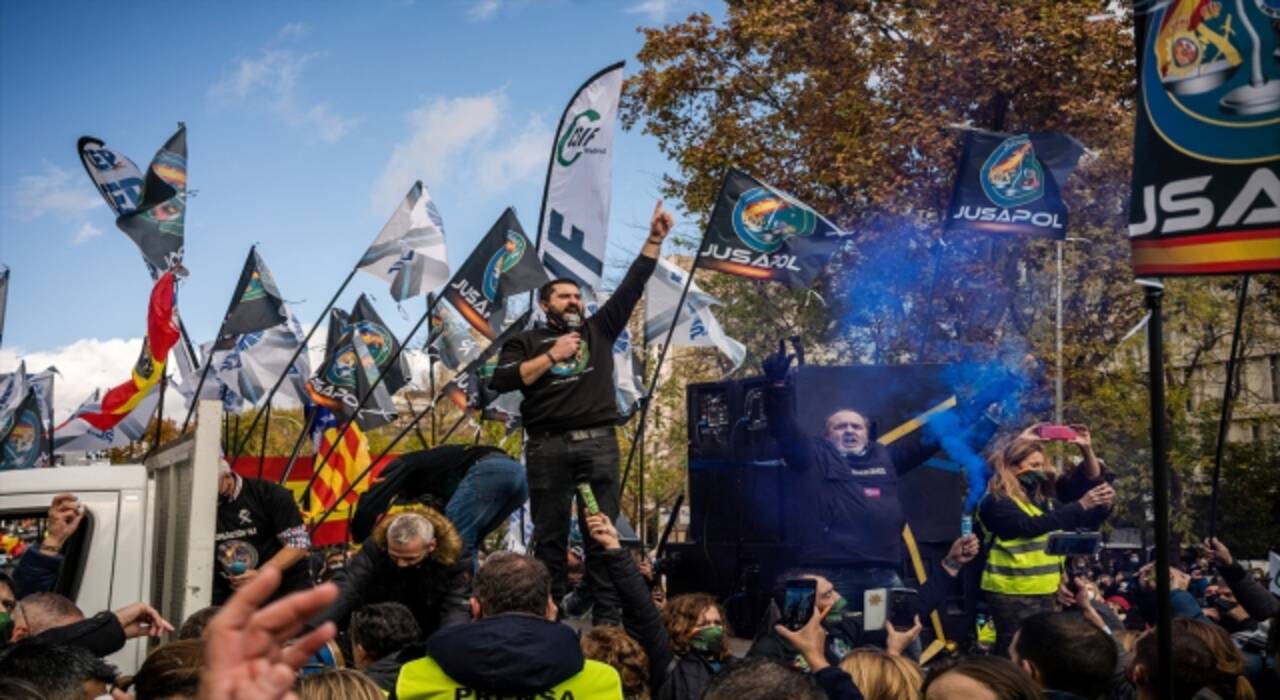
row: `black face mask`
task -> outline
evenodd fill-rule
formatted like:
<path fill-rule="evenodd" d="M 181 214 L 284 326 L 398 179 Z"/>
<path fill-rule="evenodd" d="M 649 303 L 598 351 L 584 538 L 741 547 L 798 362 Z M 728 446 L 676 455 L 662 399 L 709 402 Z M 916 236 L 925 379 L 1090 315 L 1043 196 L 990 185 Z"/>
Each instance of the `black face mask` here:
<path fill-rule="evenodd" d="M 566 308 L 564 312 L 555 312 L 549 309 L 546 311 L 548 325 L 551 329 L 561 333 L 580 330 L 582 324 L 582 316 L 581 309 L 575 305 L 571 305 Z"/>

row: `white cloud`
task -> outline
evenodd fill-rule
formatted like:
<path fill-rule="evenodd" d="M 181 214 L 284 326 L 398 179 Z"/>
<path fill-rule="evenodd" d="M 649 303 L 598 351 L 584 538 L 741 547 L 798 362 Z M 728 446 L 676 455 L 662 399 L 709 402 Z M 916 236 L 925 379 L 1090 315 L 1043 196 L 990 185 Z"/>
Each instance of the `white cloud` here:
<path fill-rule="evenodd" d="M 473 21 L 485 21 L 493 17 L 501 7 L 502 3 L 501 0 L 476 0 L 467 11 L 468 18 Z"/>
<path fill-rule="evenodd" d="M 13 348 L 0 349 L 0 372 L 13 372 L 21 360 L 25 360 L 28 372 L 35 374 L 52 365 L 60 371 L 54 382 L 54 405 L 55 421 L 63 421 L 95 389 L 107 389 L 128 379 L 142 347 L 142 338 L 118 339 L 82 339 L 54 350 L 27 352 Z M 166 414 L 172 408 L 166 401 Z"/>
<path fill-rule="evenodd" d="M 66 171 L 46 161 L 43 165 L 43 173 L 20 176 L 13 196 L 17 217 L 25 221 L 49 215 L 65 220 L 76 219 L 81 213 L 101 205 L 102 201 L 93 186 L 92 182 L 76 173 Z"/>
<path fill-rule="evenodd" d="M 644 14 L 650 21 L 657 22 L 661 22 L 666 20 L 668 14 L 676 0 L 643 0 L 643 1 L 628 7 L 623 11 L 629 14 Z"/>
<path fill-rule="evenodd" d="M 430 99 L 411 111 L 407 118 L 410 134 L 396 145 L 371 194 L 371 204 L 375 213 L 384 213 L 393 208 L 415 180 L 421 179 L 430 188 L 444 181 L 473 183 L 481 193 L 500 193 L 544 167 L 553 136 L 552 130 L 537 115 L 529 115 L 523 128 L 517 127 L 506 98 L 500 92 L 486 95 Z"/>
<path fill-rule="evenodd" d="M 88 222 L 83 222 L 80 228 L 73 237 L 73 245 L 81 245 L 103 234 L 103 230 Z"/>
<path fill-rule="evenodd" d="M 324 142 L 330 143 L 339 141 L 359 119 L 338 115 L 326 102 L 309 102 L 302 96 L 300 85 L 303 73 L 307 65 L 321 55 L 317 53 L 301 54 L 292 50 L 276 49 L 264 49 L 260 58 L 239 60 L 233 70 L 209 89 L 210 96 L 227 105 L 263 106 L 287 125 L 310 129 L 315 137 Z"/>
<path fill-rule="evenodd" d="M 290 22 L 283 26 L 277 35 L 277 40 L 289 40 L 301 38 L 310 32 L 310 27 L 304 23 L 298 22 Z"/>

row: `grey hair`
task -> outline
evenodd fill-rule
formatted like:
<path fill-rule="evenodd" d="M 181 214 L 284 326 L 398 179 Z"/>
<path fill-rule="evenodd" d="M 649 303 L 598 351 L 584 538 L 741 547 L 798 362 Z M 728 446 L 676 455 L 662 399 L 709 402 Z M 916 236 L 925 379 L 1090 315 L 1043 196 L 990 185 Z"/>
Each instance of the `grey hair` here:
<path fill-rule="evenodd" d="M 388 528 L 387 537 L 389 543 L 404 544 L 414 540 L 420 539 L 428 544 L 434 540 L 434 528 L 430 520 L 425 516 L 419 513 L 408 512 L 396 516 Z"/>

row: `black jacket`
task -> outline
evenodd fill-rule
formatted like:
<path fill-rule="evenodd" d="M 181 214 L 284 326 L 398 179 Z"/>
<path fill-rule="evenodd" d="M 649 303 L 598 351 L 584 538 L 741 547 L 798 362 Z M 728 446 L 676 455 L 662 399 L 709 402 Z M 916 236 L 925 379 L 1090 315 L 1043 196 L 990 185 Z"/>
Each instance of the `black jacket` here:
<path fill-rule="evenodd" d="M 810 438 L 795 422 L 790 393 L 786 388 L 771 386 L 766 391 L 765 409 L 771 434 L 783 452 L 785 462 L 795 475 L 786 503 L 790 531 L 796 533 L 791 543 L 799 547 L 798 561 L 803 564 L 869 564 L 898 567 L 902 559 L 900 540 L 906 521 L 899 498 L 898 476 L 918 466 L 939 450 L 938 446 L 919 439 L 894 441 L 889 447 L 872 442 L 864 456 L 843 456 L 824 437 Z M 997 426 L 985 417 L 966 434 L 966 441 L 977 448 L 986 443 Z"/>
<path fill-rule="evenodd" d="M 499 697 L 540 697 L 535 695 L 567 680 L 583 670 L 585 662 L 576 634 L 570 627 L 535 616 L 512 613 L 482 619 L 469 624 L 442 629 L 427 641 L 427 653 L 451 679 L 462 685 Z"/>
<path fill-rule="evenodd" d="M 99 657 L 105 657 L 122 649 L 127 641 L 124 631 L 115 614 L 109 611 L 103 611 L 92 617 L 77 622 L 47 630 L 28 639 L 34 642 L 73 646 L 85 649 Z"/>
<path fill-rule="evenodd" d="M 1087 510 L 1077 501 L 1089 490 L 1110 480 L 1111 476 L 1104 469 L 1099 479 L 1092 480 L 1085 477 L 1083 468 L 1077 467 L 1058 479 L 1053 496 L 1043 496 L 1033 500 L 1033 505 L 1043 511 L 1042 515 L 1032 516 L 1025 513 L 1013 500 L 989 493 L 979 503 L 979 517 L 982 528 L 1002 540 L 1033 537 L 1056 531 L 1080 529 L 1096 529 L 1105 521 L 1110 512 L 1110 508 L 1094 508 Z"/>
<path fill-rule="evenodd" d="M 353 539 L 362 541 L 372 533 L 378 519 L 386 512 L 396 497 L 425 502 L 438 510 L 443 510 L 470 468 L 484 458 L 509 456 L 501 449 L 485 446 L 444 445 L 439 447 L 401 454 L 381 471 L 368 491 L 360 496 L 354 516 L 350 523 Z"/>
<path fill-rule="evenodd" d="M 699 700 L 704 694 L 713 677 L 728 666 L 732 661 L 732 657 L 718 669 L 705 659 L 695 654 L 689 654 L 675 658 L 675 663 L 662 686 L 654 696 L 658 700 Z"/>
<path fill-rule="evenodd" d="M 577 360 L 559 363 L 531 385 L 525 386 L 519 372 L 519 365 L 546 352 L 561 334 L 547 327 L 527 330 L 507 341 L 502 348 L 490 385 L 493 391 L 501 393 L 519 390 L 523 395 L 521 413 L 525 429 L 533 434 L 551 433 L 617 424 L 619 419 L 615 394 L 612 348 L 644 291 L 645 283 L 656 267 L 656 259 L 638 256 L 608 301 L 586 320 L 581 330 L 582 343 Z"/>
<path fill-rule="evenodd" d="M 382 602 L 399 602 L 411 610 L 425 638 L 441 627 L 465 623 L 470 620 L 469 598 L 471 594 L 471 560 L 463 555 L 460 537 L 451 523 L 440 512 L 421 506 L 413 507 L 433 521 L 437 546 L 430 556 L 419 566 L 401 569 L 389 556 L 386 549 L 386 530 L 391 519 L 385 519 L 363 544 L 361 550 L 332 580 L 339 586 L 339 598 L 331 607 L 314 620 L 315 625 L 329 619 L 344 625 L 351 613 L 364 605 Z"/>
<path fill-rule="evenodd" d="M 1261 622 L 1270 619 L 1280 613 L 1280 602 L 1264 587 L 1251 577 L 1245 569 L 1237 562 L 1233 562 L 1229 567 L 1219 567 L 1219 571 L 1240 604 L 1253 620 Z"/>
<path fill-rule="evenodd" d="M 645 650 L 650 665 L 649 686 L 652 692 L 661 688 L 666 679 L 668 669 L 674 657 L 669 635 L 652 600 L 649 588 L 629 552 L 625 549 L 603 550 L 610 577 L 616 590 L 623 615 L 624 628 Z"/>

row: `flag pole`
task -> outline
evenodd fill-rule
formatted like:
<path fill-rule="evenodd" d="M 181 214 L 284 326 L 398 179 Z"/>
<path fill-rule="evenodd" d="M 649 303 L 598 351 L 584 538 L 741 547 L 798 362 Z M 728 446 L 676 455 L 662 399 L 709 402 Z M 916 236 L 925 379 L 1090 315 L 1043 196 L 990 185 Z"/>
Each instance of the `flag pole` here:
<path fill-rule="evenodd" d="M 315 464 L 322 465 L 327 464 L 329 458 L 340 444 L 350 426 L 358 416 L 365 403 L 382 383 L 386 375 L 386 371 L 381 371 L 371 386 L 360 396 L 356 408 L 346 420 L 341 425 L 335 438 L 322 458 Z M 435 306 L 434 298 L 425 312 L 406 335 L 406 341 L 412 338 L 430 316 Z M 399 344 L 388 360 L 386 365 L 388 369 L 398 360 L 406 346 L 404 342 Z M 312 475 L 302 493 L 308 492 L 319 474 L 319 467 L 315 466 Z"/>
<path fill-rule="evenodd" d="M 1215 449 L 1211 491 L 1208 530 L 1210 538 L 1216 537 L 1217 511 L 1220 473 L 1232 412 L 1234 382 L 1237 369 L 1237 357 L 1242 331 L 1242 324 L 1250 280 L 1250 274 L 1243 274 L 1240 280 L 1232 340 L 1226 367 L 1226 377 Z"/>
<path fill-rule="evenodd" d="M 435 377 L 435 367 L 436 359 L 431 347 L 432 339 L 431 333 L 429 331 L 427 341 L 424 347 L 427 353 L 429 370 L 428 383 L 429 392 L 432 397 L 436 396 Z M 438 430 L 438 416 L 433 410 L 431 416 L 430 431 L 431 439 L 430 446 L 433 447 L 437 444 Z M 428 293 L 428 308 L 433 303 L 434 293 Z"/>
<path fill-rule="evenodd" d="M 269 404 L 289 374 L 298 358 L 307 349 L 307 344 L 326 317 L 359 269 L 357 264 L 349 273 L 321 312 L 316 322 L 300 342 L 293 355 L 276 381 L 266 396 L 266 403 Z M 261 413 L 259 413 L 251 423 L 248 431 L 243 439 L 236 442 L 235 456 L 239 456 L 252 432 L 256 428 L 257 420 Z"/>
<path fill-rule="evenodd" d="M 1148 329 L 1149 396 L 1151 416 L 1150 430 L 1152 445 L 1152 479 L 1154 495 L 1156 593 L 1157 611 L 1156 625 L 1158 660 L 1156 675 L 1157 697 L 1173 697 L 1172 643 L 1169 556 L 1169 476 L 1168 472 L 1165 403 L 1163 334 L 1161 313 L 1163 286 L 1144 285 L 1146 305 L 1151 313 Z"/>
<path fill-rule="evenodd" d="M 266 414 L 262 435 L 258 461 L 257 479 L 262 479 L 263 472 L 271 417 L 272 404 L 267 401 L 265 410 Z"/>
<path fill-rule="evenodd" d="M 299 434 L 291 451 L 288 462 L 277 483 L 281 485 L 285 484 L 290 476 L 300 451 L 302 443 L 307 435 L 312 431 L 316 419 L 317 411 L 313 409 L 305 422 L 302 430 Z"/>
<path fill-rule="evenodd" d="M 650 404 L 669 348 L 682 312 L 705 246 L 706 229 L 704 233 L 689 271 L 664 342 L 660 349 L 653 376 L 641 401 L 641 411 L 635 439 L 629 449 L 626 464 L 620 483 L 619 503 L 623 500 L 629 474 L 636 452 L 637 444 L 643 443 L 646 430 Z M 720 209 L 722 197 L 718 194 L 707 224 L 716 220 L 716 215 Z M 725 187 L 722 181 L 721 190 Z"/>
<path fill-rule="evenodd" d="M 414 421 L 413 426 L 414 426 L 414 430 L 424 448 L 424 449 L 430 446 L 420 428 L 417 421 Z M 405 399 L 406 405 L 411 413 L 416 413 L 410 398 L 406 393 Z"/>

